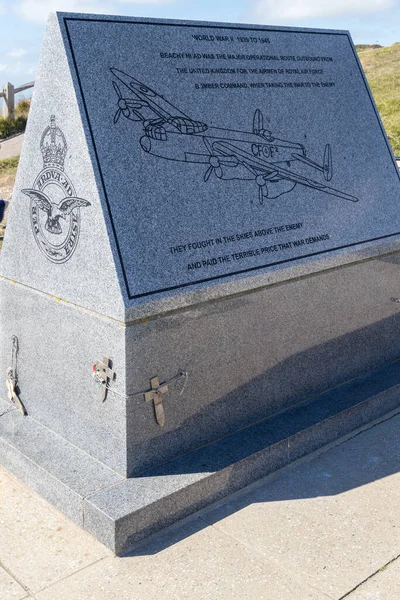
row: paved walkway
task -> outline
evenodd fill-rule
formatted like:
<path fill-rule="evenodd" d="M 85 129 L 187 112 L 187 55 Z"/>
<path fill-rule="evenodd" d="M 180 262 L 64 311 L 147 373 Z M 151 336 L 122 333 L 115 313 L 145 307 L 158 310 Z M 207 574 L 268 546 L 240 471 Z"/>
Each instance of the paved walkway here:
<path fill-rule="evenodd" d="M 20 155 L 24 139 L 24 134 L 20 134 L 5 141 L 0 141 L 0 160 L 8 158 L 15 157 Z"/>
<path fill-rule="evenodd" d="M 130 556 L 118 558 L 88 534 L 82 531 L 33 492 L 4 471 L 0 469 L 0 600 L 34 599 L 39 600 L 223 600 L 340 600 L 400 600 L 400 413 L 362 432 L 253 485 L 141 544 Z"/>

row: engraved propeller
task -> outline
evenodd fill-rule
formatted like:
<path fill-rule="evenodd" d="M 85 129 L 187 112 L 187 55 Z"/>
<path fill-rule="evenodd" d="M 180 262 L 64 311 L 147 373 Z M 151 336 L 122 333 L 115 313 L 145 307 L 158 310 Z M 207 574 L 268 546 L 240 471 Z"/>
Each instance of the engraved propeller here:
<path fill-rule="evenodd" d="M 268 197 L 268 190 L 267 185 L 262 175 L 258 175 L 256 178 L 256 182 L 259 187 L 258 189 L 259 191 L 259 201 L 260 205 L 262 205 L 264 200 L 264 197 Z"/>
<path fill-rule="evenodd" d="M 123 98 L 119 87 L 117 83 L 113 81 L 113 86 L 117 94 L 118 98 L 118 108 L 115 114 L 114 119 L 114 124 L 118 123 L 121 113 L 127 118 L 137 121 L 138 120 L 144 120 L 144 118 L 138 110 L 134 110 L 141 108 L 147 104 L 133 99 L 129 99 Z"/>
<path fill-rule="evenodd" d="M 275 179 L 278 175 L 278 171 L 273 171 L 267 175 L 261 175 L 263 174 L 256 175 L 255 180 L 259 188 L 259 202 L 262 206 L 265 197 L 266 198 L 269 196 L 267 183 Z"/>
<path fill-rule="evenodd" d="M 206 171 L 204 177 L 204 181 L 207 182 L 213 172 L 217 176 L 215 177 L 221 178 L 223 174 L 222 166 L 229 166 L 236 167 L 239 162 L 235 156 L 231 156 L 217 155 L 214 150 L 208 139 L 204 137 L 204 142 L 210 155 L 209 158 L 209 166 Z"/>
<path fill-rule="evenodd" d="M 127 105 L 126 101 L 122 96 L 119 86 L 114 82 L 113 81 L 113 86 L 117 94 L 118 98 L 118 108 L 116 113 L 114 117 L 114 124 L 116 124 L 120 118 L 121 112 L 123 113 L 125 117 L 129 117 L 130 111 Z"/>
<path fill-rule="evenodd" d="M 259 174 L 250 164 L 245 164 L 247 169 L 254 174 L 256 184 L 259 186 L 258 189 L 259 202 L 261 206 L 264 202 L 264 198 L 268 198 L 269 194 L 267 183 L 272 181 L 278 176 L 279 179 L 279 174 L 277 170 L 273 171 L 268 174 Z"/>

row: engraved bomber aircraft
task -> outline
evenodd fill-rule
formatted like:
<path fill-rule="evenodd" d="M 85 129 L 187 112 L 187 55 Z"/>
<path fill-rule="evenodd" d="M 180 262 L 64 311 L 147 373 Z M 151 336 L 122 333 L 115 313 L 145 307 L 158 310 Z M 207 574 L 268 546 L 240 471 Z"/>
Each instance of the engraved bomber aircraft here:
<path fill-rule="evenodd" d="M 262 112 L 258 109 L 254 113 L 252 132 L 239 131 L 209 126 L 202 122 L 193 120 L 154 91 L 131 76 L 118 69 L 111 68 L 112 75 L 130 91 L 130 96 L 124 97 L 116 81 L 112 81 L 117 97 L 117 110 L 114 117 L 114 124 L 118 122 L 121 114 L 129 120 L 142 122 L 144 135 L 140 139 L 141 148 L 146 152 L 161 158 L 182 162 L 202 164 L 205 166 L 204 179 L 206 183 L 213 174 L 219 179 L 253 180 L 258 186 L 259 203 L 263 204 L 265 198 L 273 199 L 293 190 L 297 183 L 346 200 L 357 202 L 357 198 L 292 170 L 293 163 L 300 163 L 323 173 L 324 181 L 331 181 L 333 174 L 331 145 L 326 144 L 322 164 L 315 162 L 307 157 L 305 148 L 302 144 L 280 139 L 264 128 Z"/>

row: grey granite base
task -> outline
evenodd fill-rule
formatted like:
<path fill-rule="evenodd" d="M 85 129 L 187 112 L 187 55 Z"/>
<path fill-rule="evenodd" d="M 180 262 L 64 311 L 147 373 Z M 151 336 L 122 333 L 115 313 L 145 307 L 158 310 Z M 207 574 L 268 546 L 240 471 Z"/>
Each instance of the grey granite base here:
<path fill-rule="evenodd" d="M 155 532 L 301 457 L 400 406 L 400 361 L 389 364 L 365 376 L 348 382 L 298 405 L 149 471 L 138 477 L 126 479 L 29 417 L 24 417 L 6 402 L 0 400 L 0 462 L 63 512 L 119 555 L 123 554 L 138 541 Z"/>
<path fill-rule="evenodd" d="M 166 462 L 291 407 L 340 384 L 370 372 L 400 357 L 400 305 L 390 300 L 398 295 L 398 274 L 400 254 L 365 261 L 216 302 L 208 302 L 180 311 L 174 311 L 154 319 L 127 324 L 113 320 L 0 277 L 0 372 L 5 375 L 12 359 L 12 337 L 18 337 L 18 385 L 29 416 L 124 477 L 135 477 Z M 149 388 L 151 378 L 158 375 L 161 381 L 169 380 L 183 371 L 188 372 L 188 379 L 170 382 L 168 393 L 164 395 L 165 427 L 160 427 L 155 419 L 153 404 L 145 401 L 143 392 Z M 93 380 L 93 364 L 104 356 L 111 358 L 116 375 L 105 402 L 101 401 L 98 384 Z M 6 394 L 5 379 L 0 380 L 0 397 Z"/>
<path fill-rule="evenodd" d="M 82 505 L 85 497 L 93 493 L 123 480 L 123 477 L 76 447 L 66 440 L 30 417 L 23 417 L 18 410 L 7 402 L 0 400 L 0 463 L 16 475 L 46 499 L 79 525 L 83 527 L 83 518 Z"/>

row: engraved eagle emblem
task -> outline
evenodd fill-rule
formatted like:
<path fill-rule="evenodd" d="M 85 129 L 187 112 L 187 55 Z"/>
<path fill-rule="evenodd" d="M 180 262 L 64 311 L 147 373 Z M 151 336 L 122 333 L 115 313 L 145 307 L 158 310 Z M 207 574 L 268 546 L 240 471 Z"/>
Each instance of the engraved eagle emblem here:
<path fill-rule="evenodd" d="M 25 189 L 21 191 L 31 198 L 40 209 L 47 213 L 47 219 L 45 225 L 45 229 L 51 233 L 56 234 L 62 234 L 62 229 L 60 223 L 60 218 L 65 220 L 75 208 L 90 206 L 90 202 L 84 199 L 75 196 L 63 198 L 58 204 L 52 203 L 49 197 L 44 193 L 35 189 Z"/>

